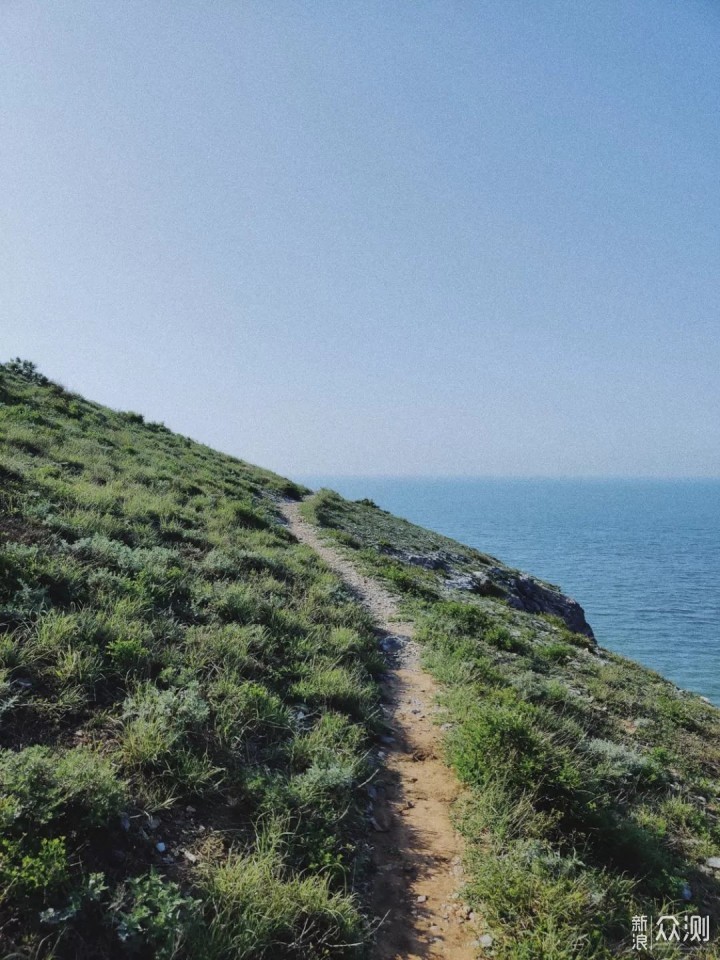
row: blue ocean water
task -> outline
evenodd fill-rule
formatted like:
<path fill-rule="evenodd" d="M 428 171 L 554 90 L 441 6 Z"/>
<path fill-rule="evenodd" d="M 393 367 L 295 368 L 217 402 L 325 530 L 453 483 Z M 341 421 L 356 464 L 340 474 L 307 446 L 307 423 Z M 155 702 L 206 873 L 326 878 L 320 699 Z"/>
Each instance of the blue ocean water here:
<path fill-rule="evenodd" d="M 329 486 L 349 498 L 369 497 L 385 509 L 496 556 L 507 563 L 558 585 L 582 604 L 600 644 L 655 669 L 679 685 L 702 694 L 720 706 L 720 480 L 430 479 L 311 477 L 304 480 L 312 487 Z"/>

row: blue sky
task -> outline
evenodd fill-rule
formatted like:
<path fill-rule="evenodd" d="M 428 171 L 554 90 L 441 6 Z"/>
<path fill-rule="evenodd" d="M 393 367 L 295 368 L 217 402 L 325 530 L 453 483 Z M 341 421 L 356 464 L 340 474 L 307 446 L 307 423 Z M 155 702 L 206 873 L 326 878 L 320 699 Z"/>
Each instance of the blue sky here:
<path fill-rule="evenodd" d="M 720 7 L 714 2 L 613 2 L 371 2 L 128 0 L 48 2 L 5 0 L 0 7 L 0 356 L 32 357 L 49 376 L 115 408 L 136 409 L 200 440 L 287 474 L 720 475 Z"/>

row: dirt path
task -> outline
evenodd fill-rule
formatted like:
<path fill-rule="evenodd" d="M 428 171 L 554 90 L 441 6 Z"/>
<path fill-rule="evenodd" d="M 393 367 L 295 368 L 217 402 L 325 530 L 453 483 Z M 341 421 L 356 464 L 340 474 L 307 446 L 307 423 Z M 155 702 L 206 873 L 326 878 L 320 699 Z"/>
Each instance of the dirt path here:
<path fill-rule="evenodd" d="M 380 644 L 388 659 L 388 669 L 382 686 L 383 708 L 392 736 L 384 743 L 385 765 L 381 781 L 376 779 L 369 789 L 373 809 L 375 881 L 374 907 L 376 916 L 384 920 L 378 932 L 373 960 L 420 960 L 441 957 L 445 960 L 473 960 L 478 951 L 471 945 L 475 937 L 471 914 L 456 894 L 461 881 L 461 839 L 450 823 L 449 810 L 460 789 L 456 778 L 438 756 L 439 734 L 432 720 L 435 686 L 431 677 L 419 668 L 417 647 L 413 640 L 413 624 L 396 621 L 398 601 L 379 584 L 359 573 L 352 563 L 319 537 L 317 530 L 300 516 L 298 503 L 283 504 L 284 515 L 297 539 L 314 549 L 352 589 L 376 621 Z"/>

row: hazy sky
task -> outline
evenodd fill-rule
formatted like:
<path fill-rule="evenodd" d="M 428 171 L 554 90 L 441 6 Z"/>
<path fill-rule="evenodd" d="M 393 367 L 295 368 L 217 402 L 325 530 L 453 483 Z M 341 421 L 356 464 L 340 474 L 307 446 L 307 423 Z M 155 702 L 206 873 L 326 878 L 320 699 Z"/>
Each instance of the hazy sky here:
<path fill-rule="evenodd" d="M 18 354 L 35 360 L 46 374 L 112 407 L 138 410 L 196 438 L 284 473 L 720 475 L 720 6 L 715 0 L 423 2 L 419 0 L 233 0 L 1 0 L 0 13 L 0 360 Z"/>

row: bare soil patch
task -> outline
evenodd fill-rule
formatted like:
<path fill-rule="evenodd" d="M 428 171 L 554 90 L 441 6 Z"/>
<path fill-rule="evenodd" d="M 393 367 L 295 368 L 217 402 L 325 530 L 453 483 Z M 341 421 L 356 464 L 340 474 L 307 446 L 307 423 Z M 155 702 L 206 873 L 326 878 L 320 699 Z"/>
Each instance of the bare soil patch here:
<path fill-rule="evenodd" d="M 381 919 L 374 952 L 374 960 L 423 960 L 440 957 L 450 960 L 471 960 L 475 958 L 473 916 L 458 897 L 462 877 L 462 840 L 451 824 L 450 810 L 461 789 L 454 775 L 442 760 L 439 730 L 433 720 L 436 687 L 432 678 L 420 668 L 417 646 L 413 639 L 413 624 L 398 622 L 398 600 L 378 583 L 360 573 L 348 559 L 321 538 L 316 528 L 301 517 L 298 503 L 288 502 L 281 507 L 293 534 L 312 549 L 348 584 L 376 621 L 379 644 L 387 656 L 388 668 L 382 685 L 383 708 L 391 734 L 383 744 L 384 770 L 369 788 L 376 879 L 373 898 L 374 914 Z"/>

